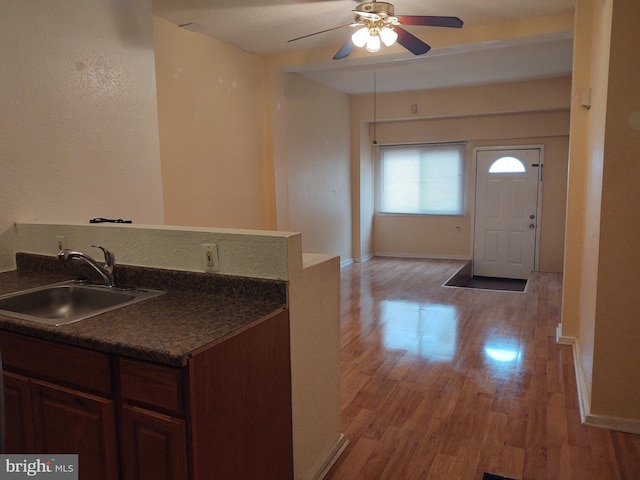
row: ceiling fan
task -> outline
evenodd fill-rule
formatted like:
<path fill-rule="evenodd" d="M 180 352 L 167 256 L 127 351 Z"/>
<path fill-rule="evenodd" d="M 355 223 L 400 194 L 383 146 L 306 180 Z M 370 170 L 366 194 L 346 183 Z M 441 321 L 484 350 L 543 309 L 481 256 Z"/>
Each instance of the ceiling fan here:
<path fill-rule="evenodd" d="M 401 25 L 428 26 L 459 28 L 463 27 L 463 21 L 457 17 L 437 16 L 395 15 L 393 4 L 385 2 L 374 1 L 357 5 L 353 11 L 355 15 L 353 23 L 324 30 L 292 39 L 287 42 L 292 42 L 315 35 L 346 27 L 360 27 L 344 44 L 332 58 L 336 60 L 346 58 L 355 47 L 365 47 L 367 51 L 376 52 L 380 50 L 382 42 L 388 47 L 397 42 L 415 55 L 420 55 L 428 52 L 432 48 L 421 40 L 401 27 Z"/>

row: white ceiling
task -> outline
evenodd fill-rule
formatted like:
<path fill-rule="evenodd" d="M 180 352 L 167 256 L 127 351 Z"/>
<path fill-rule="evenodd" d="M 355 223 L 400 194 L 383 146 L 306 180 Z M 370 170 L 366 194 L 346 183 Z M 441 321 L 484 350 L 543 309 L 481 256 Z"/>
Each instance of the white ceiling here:
<path fill-rule="evenodd" d="M 178 25 L 192 24 L 184 28 L 201 33 L 260 55 L 279 54 L 299 50 L 334 48 L 336 52 L 352 32 L 348 26 L 292 42 L 286 41 L 311 33 L 349 24 L 353 21 L 353 8 L 360 2 L 347 0 L 153 0 L 154 14 Z M 468 44 L 461 47 L 434 48 L 426 54 L 417 57 L 407 52 L 376 57 L 376 89 L 381 92 L 412 90 L 515 80 L 524 80 L 570 74 L 572 62 L 572 36 L 570 32 L 522 37 L 513 40 Z M 462 19 L 467 27 L 564 14 L 573 11 L 574 0 L 402 0 L 393 1 L 396 15 L 433 15 L 456 16 Z M 373 91 L 373 56 L 353 56 L 348 59 L 293 66 L 285 70 L 298 72 L 321 83 L 351 94 L 366 93 Z M 428 43 L 429 31 L 438 27 L 404 27 Z"/>

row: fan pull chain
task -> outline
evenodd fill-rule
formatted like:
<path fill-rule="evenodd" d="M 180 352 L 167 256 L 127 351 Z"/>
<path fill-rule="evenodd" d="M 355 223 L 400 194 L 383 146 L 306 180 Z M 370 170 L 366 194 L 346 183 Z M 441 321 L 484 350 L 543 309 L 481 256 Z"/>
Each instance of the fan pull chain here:
<path fill-rule="evenodd" d="M 374 64 L 373 73 L 373 140 L 372 142 L 375 146 L 377 143 L 377 74 L 377 68 L 376 55 L 374 52 L 373 59 Z"/>

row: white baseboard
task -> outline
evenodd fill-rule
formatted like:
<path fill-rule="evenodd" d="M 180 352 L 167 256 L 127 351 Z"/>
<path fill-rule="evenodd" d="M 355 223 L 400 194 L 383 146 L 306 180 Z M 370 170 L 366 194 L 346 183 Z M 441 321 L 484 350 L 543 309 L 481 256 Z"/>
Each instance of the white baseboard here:
<path fill-rule="evenodd" d="M 566 336 L 562 335 L 562 325 L 563 324 L 559 323 L 556 328 L 556 343 L 564 345 L 574 345 L 576 341 L 577 340 L 573 337 Z M 574 362 L 575 360 L 575 354 L 574 356 Z"/>
<path fill-rule="evenodd" d="M 572 346 L 574 366 L 574 373 L 576 380 L 577 392 L 581 422 L 586 425 L 587 416 L 590 411 L 590 398 L 587 392 L 586 384 L 579 360 L 579 348 L 575 337 L 562 337 L 566 343 L 563 344 Z"/>
<path fill-rule="evenodd" d="M 357 263 L 363 263 L 373 258 L 375 256 L 372 254 L 370 254 L 363 257 L 359 257 L 353 260 Z"/>
<path fill-rule="evenodd" d="M 341 261 L 340 264 L 340 268 L 343 268 L 350 265 L 354 263 L 354 261 L 351 257 L 350 259 L 346 259 Z"/>
<path fill-rule="evenodd" d="M 325 477 L 346 448 L 349 442 L 344 435 L 341 433 L 334 447 L 329 451 L 327 456 L 314 468 L 309 476 L 309 480 L 321 480 Z"/>
<path fill-rule="evenodd" d="M 556 330 L 556 342 L 560 344 L 572 346 L 578 399 L 581 421 L 584 425 L 603 428 L 635 434 L 640 434 L 640 421 L 629 419 L 622 419 L 614 417 L 599 415 L 591 413 L 590 401 L 581 367 L 579 361 L 579 345 L 576 338 L 562 335 L 562 328 L 560 323 Z"/>
<path fill-rule="evenodd" d="M 410 258 L 423 259 L 453 260 L 470 260 L 469 256 L 451 255 L 425 254 L 408 254 L 404 253 L 384 252 L 376 252 L 374 256 L 383 257 Z"/>
<path fill-rule="evenodd" d="M 598 427 L 634 434 L 640 434 L 640 422 L 635 420 L 623 419 L 612 417 L 589 414 L 585 419 L 584 424 L 591 426 Z"/>

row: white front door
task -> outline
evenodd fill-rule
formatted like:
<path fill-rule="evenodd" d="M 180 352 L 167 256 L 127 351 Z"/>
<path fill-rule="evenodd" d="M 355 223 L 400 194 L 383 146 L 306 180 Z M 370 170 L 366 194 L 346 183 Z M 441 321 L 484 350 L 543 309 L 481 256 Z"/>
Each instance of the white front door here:
<path fill-rule="evenodd" d="M 526 279 L 535 266 L 538 192 L 538 183 L 541 179 L 540 149 L 529 149 L 497 150 L 479 150 L 476 154 L 476 187 L 473 273 L 477 276 Z"/>

